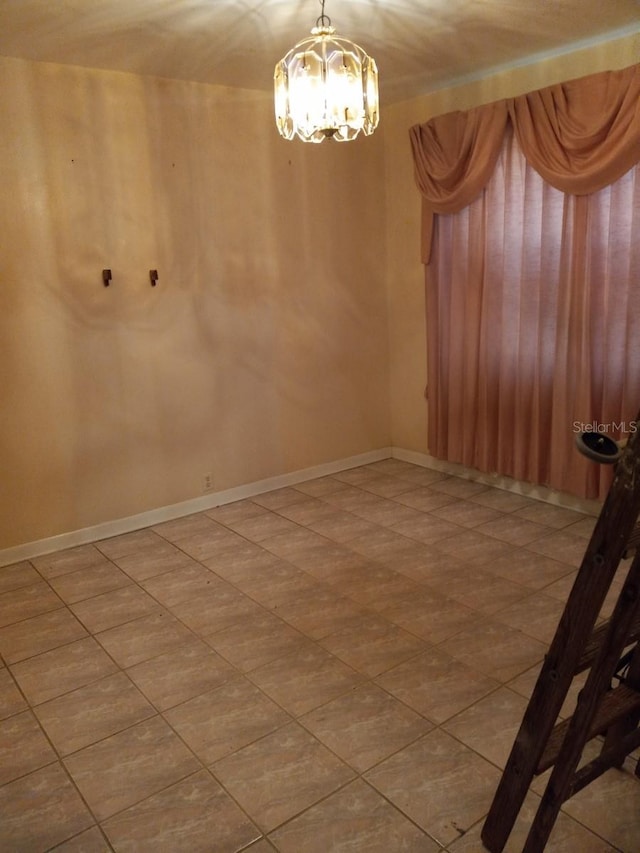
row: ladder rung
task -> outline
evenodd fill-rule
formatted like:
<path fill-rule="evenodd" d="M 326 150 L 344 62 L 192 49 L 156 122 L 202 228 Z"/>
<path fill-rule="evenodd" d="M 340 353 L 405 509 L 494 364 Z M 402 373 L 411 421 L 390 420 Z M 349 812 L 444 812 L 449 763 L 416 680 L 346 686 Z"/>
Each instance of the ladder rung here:
<path fill-rule="evenodd" d="M 610 619 L 595 628 L 576 666 L 575 675 L 587 669 L 592 665 L 605 637 L 606 633 L 610 626 Z M 627 646 L 640 639 L 640 612 L 632 625 L 629 632 Z"/>
<path fill-rule="evenodd" d="M 622 684 L 606 693 L 601 701 L 596 715 L 592 723 L 587 740 L 591 740 L 631 712 L 640 710 L 640 693 Z M 554 765 L 558 756 L 572 718 L 567 718 L 555 726 L 548 740 L 535 772 L 538 775 Z"/>

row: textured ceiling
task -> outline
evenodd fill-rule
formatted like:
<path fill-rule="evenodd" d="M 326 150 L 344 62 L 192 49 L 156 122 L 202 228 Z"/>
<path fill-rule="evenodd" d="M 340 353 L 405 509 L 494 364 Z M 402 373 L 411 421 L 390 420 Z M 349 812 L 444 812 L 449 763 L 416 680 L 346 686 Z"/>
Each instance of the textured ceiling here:
<path fill-rule="evenodd" d="M 270 91 L 275 63 L 298 40 L 306 37 L 322 10 L 318 0 L 0 0 L 0 55 L 117 70 Z M 412 97 L 495 69 L 640 30 L 640 0 L 326 0 L 325 10 L 339 34 L 356 41 L 376 59 L 380 73 L 381 98 L 388 103 Z"/>

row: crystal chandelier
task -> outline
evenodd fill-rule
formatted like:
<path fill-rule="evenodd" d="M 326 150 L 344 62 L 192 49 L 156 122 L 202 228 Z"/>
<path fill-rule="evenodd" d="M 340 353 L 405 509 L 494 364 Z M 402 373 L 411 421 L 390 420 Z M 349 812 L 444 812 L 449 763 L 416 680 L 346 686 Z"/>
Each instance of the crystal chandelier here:
<path fill-rule="evenodd" d="M 297 135 L 302 141 L 319 143 L 328 138 L 338 141 L 354 140 L 361 130 L 366 135 L 372 134 L 379 122 L 378 75 L 376 63 L 362 48 L 349 40 L 336 36 L 329 17 L 324 14 L 325 0 L 320 0 L 322 9 L 309 38 L 300 41 L 276 65 L 274 75 L 276 124 L 279 132 L 285 139 L 291 140 Z"/>

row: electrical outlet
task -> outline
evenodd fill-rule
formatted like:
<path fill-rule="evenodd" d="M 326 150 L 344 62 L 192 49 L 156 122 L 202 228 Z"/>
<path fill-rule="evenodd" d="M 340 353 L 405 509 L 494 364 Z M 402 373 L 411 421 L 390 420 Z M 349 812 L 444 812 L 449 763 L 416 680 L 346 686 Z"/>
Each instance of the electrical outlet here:
<path fill-rule="evenodd" d="M 203 484 L 203 489 L 205 492 L 213 490 L 213 473 L 208 473 L 204 475 Z"/>

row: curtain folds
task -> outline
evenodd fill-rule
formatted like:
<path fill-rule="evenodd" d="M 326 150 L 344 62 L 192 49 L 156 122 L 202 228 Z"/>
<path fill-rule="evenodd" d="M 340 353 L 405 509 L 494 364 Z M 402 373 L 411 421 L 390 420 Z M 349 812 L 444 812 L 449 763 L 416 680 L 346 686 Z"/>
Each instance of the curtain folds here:
<path fill-rule="evenodd" d="M 478 196 L 492 175 L 501 148 L 508 117 L 507 101 L 501 101 L 464 112 L 449 113 L 429 122 L 410 128 L 410 136 L 415 166 L 415 177 L 423 198 L 422 221 L 422 254 L 424 263 L 429 261 L 432 240 L 433 218 L 435 213 L 447 214 L 460 211 Z"/>
<path fill-rule="evenodd" d="M 565 193 L 580 195 L 593 193 L 613 183 L 640 161 L 640 64 L 622 71 L 601 73 L 544 89 L 508 101 L 509 114 L 524 156 L 537 172 L 553 186 Z"/>
<path fill-rule="evenodd" d="M 614 182 L 640 160 L 640 64 L 620 71 L 603 72 L 553 86 L 515 98 L 437 117 L 410 129 L 410 139 L 413 153 L 415 178 L 423 200 L 422 243 L 422 259 L 425 264 L 430 261 L 434 214 L 459 212 L 479 195 L 493 172 L 508 121 L 512 125 L 523 153 L 533 168 L 553 186 L 563 192 L 577 195 L 593 193 Z"/>

